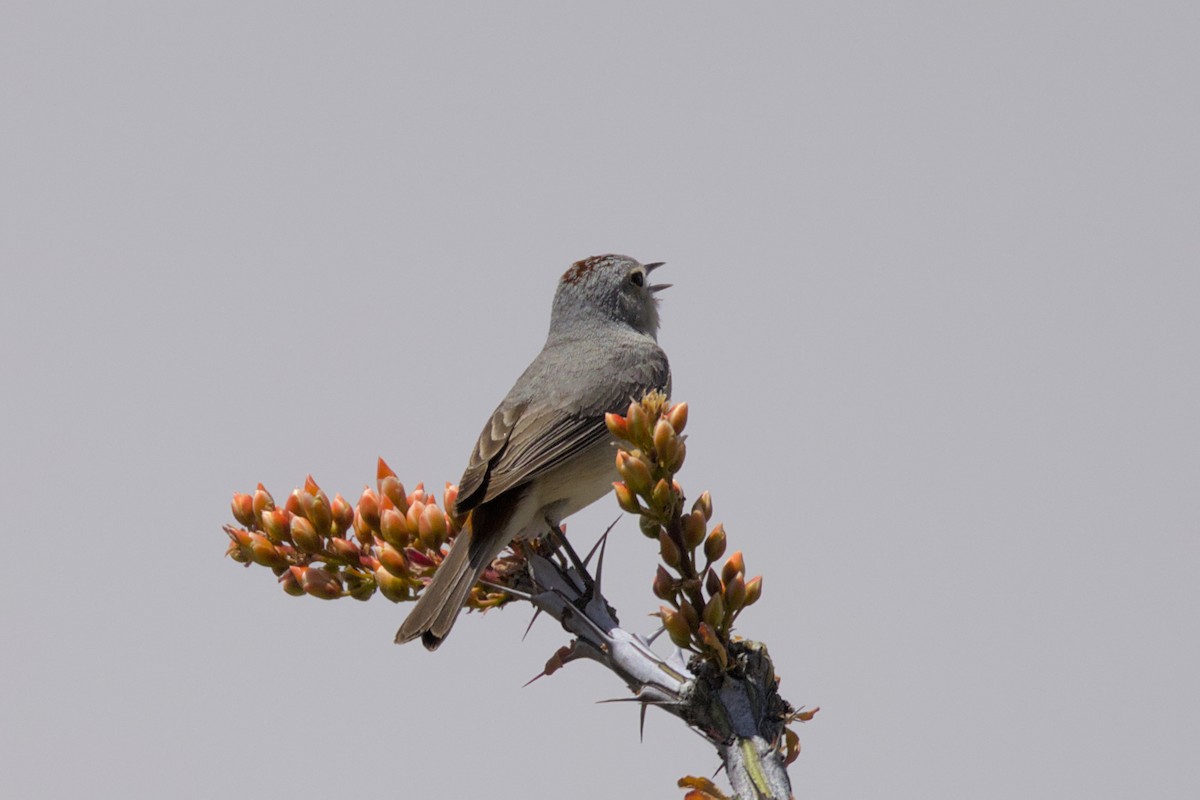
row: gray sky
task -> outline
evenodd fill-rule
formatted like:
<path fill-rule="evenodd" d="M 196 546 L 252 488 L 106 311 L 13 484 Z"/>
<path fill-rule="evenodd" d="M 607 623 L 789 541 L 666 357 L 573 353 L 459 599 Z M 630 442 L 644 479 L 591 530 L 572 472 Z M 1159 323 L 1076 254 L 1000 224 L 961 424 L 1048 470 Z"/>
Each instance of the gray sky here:
<path fill-rule="evenodd" d="M 0 28 L 0 340 L 3 374 L 0 474 L 8 505 L 5 579 L 0 582 L 0 772 L 12 797 L 322 797 L 366 791 L 375 796 L 613 797 L 670 797 L 681 774 L 711 775 L 716 756 L 670 717 L 652 713 L 640 745 L 634 708 L 592 702 L 624 693 L 615 677 L 584 663 L 522 689 L 566 635 L 544 621 L 521 643 L 525 609 L 466 618 L 437 654 L 391 644 L 404 607 L 287 598 L 266 574 L 222 559 L 229 495 L 263 481 L 281 498 L 310 471 L 326 489 L 357 496 L 382 454 L 407 483 L 457 481 L 481 423 L 541 344 L 556 278 L 576 258 L 607 251 L 667 262 L 661 342 L 673 361 L 676 397 L 692 405 L 685 489 L 713 491 L 716 513 L 766 590 L 740 632 L 768 642 L 792 703 L 822 707 L 790 772 L 799 798 L 1191 798 L 1200 795 L 1200 362 L 1200 110 L 1196 4 L 1008 3 L 833 4 L 715 9 L 687 4 L 412 9 L 346 4 L 6 3 Z M 632 628 L 651 629 L 653 549 L 626 519 L 611 547 L 610 594 Z M 570 521 L 572 534 L 588 541 L 618 514 L 608 499 Z"/>

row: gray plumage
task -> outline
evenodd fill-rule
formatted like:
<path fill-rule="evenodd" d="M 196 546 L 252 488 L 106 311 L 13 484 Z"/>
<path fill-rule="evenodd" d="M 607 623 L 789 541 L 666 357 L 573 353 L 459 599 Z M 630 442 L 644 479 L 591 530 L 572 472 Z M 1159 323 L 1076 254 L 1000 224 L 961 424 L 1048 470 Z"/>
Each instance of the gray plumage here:
<path fill-rule="evenodd" d="M 447 636 L 479 576 L 513 539 L 543 535 L 567 516 L 605 495 L 616 478 L 615 452 L 603 418 L 606 412 L 619 412 L 652 388 L 670 392 L 670 372 L 667 358 L 656 342 L 658 319 L 656 293 L 668 285 L 649 285 L 649 273 L 660 264 L 642 265 L 626 256 L 604 255 L 577 262 L 561 277 L 554 299 L 550 329 L 544 347 L 496 409 L 480 435 L 461 480 L 455 514 L 469 514 L 464 529 L 397 634 L 397 643 L 421 637 L 427 649 L 435 649 Z"/>

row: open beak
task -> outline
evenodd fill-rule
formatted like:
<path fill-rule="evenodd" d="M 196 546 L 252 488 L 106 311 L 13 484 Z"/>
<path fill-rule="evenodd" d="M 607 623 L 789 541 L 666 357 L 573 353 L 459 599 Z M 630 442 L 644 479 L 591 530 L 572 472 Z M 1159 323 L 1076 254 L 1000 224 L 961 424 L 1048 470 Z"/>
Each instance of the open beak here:
<path fill-rule="evenodd" d="M 648 275 L 649 274 L 659 267 L 663 266 L 665 262 L 655 262 L 643 265 Z M 658 292 L 665 289 L 670 288 L 673 284 L 656 284 L 648 287 L 651 292 Z"/>

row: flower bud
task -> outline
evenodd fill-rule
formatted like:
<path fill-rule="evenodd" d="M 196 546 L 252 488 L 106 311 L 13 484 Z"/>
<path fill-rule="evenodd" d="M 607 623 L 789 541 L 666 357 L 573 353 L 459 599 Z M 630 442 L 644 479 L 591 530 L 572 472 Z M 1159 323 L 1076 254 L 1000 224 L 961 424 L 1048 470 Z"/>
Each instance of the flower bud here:
<path fill-rule="evenodd" d="M 231 504 L 231 510 L 234 517 L 241 525 L 248 527 L 254 527 L 258 519 L 258 515 L 254 513 L 253 504 L 253 499 L 250 495 L 242 493 L 234 493 Z"/>
<path fill-rule="evenodd" d="M 352 572 L 348 572 L 343 575 L 347 594 L 356 600 L 363 601 L 369 600 L 374 593 L 377 587 L 375 581 L 369 577 L 364 577 Z"/>
<path fill-rule="evenodd" d="M 706 591 L 710 597 L 724 592 L 724 586 L 721 580 L 717 575 L 715 571 L 710 568 L 706 571 L 705 580 L 705 587 Z"/>
<path fill-rule="evenodd" d="M 681 402 L 671 407 L 667 414 L 667 419 L 670 423 L 676 434 L 682 434 L 686 426 L 688 417 L 688 407 L 686 402 Z"/>
<path fill-rule="evenodd" d="M 678 568 L 681 562 L 681 553 L 678 547 L 665 530 L 659 533 L 660 553 L 664 563 L 673 568 Z"/>
<path fill-rule="evenodd" d="M 273 508 L 265 511 L 261 514 L 261 527 L 267 537 L 275 544 L 279 544 L 290 539 L 290 528 L 292 516 L 286 509 L 278 508 Z"/>
<path fill-rule="evenodd" d="M 744 606 L 749 606 L 755 603 L 761 597 L 762 591 L 762 576 L 756 576 L 745 584 L 746 596 Z"/>
<path fill-rule="evenodd" d="M 403 513 L 406 513 L 408 508 L 408 502 L 403 485 L 400 482 L 395 475 L 388 475 L 379 481 L 379 494 L 390 499 L 394 506 Z"/>
<path fill-rule="evenodd" d="M 425 506 L 418 521 L 418 535 L 423 545 L 430 550 L 438 549 L 446 539 L 447 529 L 445 516 L 442 510 L 433 504 Z"/>
<path fill-rule="evenodd" d="M 692 509 L 693 513 L 697 511 L 701 512 L 706 522 L 712 519 L 712 502 L 710 493 L 705 490 L 695 502 Z"/>
<path fill-rule="evenodd" d="M 728 584 L 725 588 L 725 594 L 727 606 L 733 611 L 739 611 L 745 604 L 747 595 L 745 582 L 742 574 L 738 574 Z"/>
<path fill-rule="evenodd" d="M 385 543 L 379 552 L 379 561 L 382 567 L 395 576 L 400 577 L 409 577 L 411 574 L 408 568 L 408 564 L 400 550 L 387 543 Z"/>
<path fill-rule="evenodd" d="M 666 570 L 661 565 L 657 565 L 656 570 L 656 575 L 652 585 L 652 589 L 655 596 L 663 600 L 672 600 L 675 594 L 675 588 L 674 581 Z"/>
<path fill-rule="evenodd" d="M 655 485 L 651 493 L 650 501 L 654 508 L 665 512 L 671 508 L 674 502 L 675 494 L 672 490 L 672 486 L 664 479 L 660 479 Z"/>
<path fill-rule="evenodd" d="M 682 536 L 685 547 L 689 550 L 694 550 L 704 542 L 706 533 L 706 522 L 702 512 L 694 511 L 682 518 Z"/>
<path fill-rule="evenodd" d="M 316 531 L 321 536 L 328 536 L 332 533 L 333 514 L 329 503 L 323 492 L 313 495 L 306 509 L 306 515 Z"/>
<path fill-rule="evenodd" d="M 305 592 L 312 596 L 322 599 L 336 599 L 342 595 L 342 585 L 336 573 L 319 567 L 308 567 L 299 577 L 299 581 Z M 292 567 L 293 573 L 300 568 Z"/>
<path fill-rule="evenodd" d="M 785 728 L 784 732 L 785 736 L 784 761 L 783 764 L 785 768 L 793 763 L 798 757 L 800 753 L 800 743 L 798 735 L 789 728 Z"/>
<path fill-rule="evenodd" d="M 320 492 L 320 488 L 311 475 L 310 473 L 306 478 L 304 488 L 305 493 L 315 497 Z"/>
<path fill-rule="evenodd" d="M 293 490 L 285 502 L 284 506 L 291 514 L 303 516 L 304 512 L 300 498 L 304 493 L 299 490 Z"/>
<path fill-rule="evenodd" d="M 382 595 L 392 602 L 401 602 L 410 598 L 407 582 L 401 578 L 394 575 L 381 566 L 374 573 L 375 581 Z"/>
<path fill-rule="evenodd" d="M 272 497 L 262 484 L 259 483 L 252 499 L 253 510 L 256 517 L 260 517 L 263 511 L 273 509 L 275 505 Z"/>
<path fill-rule="evenodd" d="M 641 507 L 633 492 L 622 482 L 614 482 L 613 485 L 615 494 L 619 505 L 623 511 L 633 514 L 637 514 L 641 512 Z"/>
<path fill-rule="evenodd" d="M 626 421 L 629 434 L 628 440 L 640 447 L 650 441 L 650 422 L 640 403 L 631 403 L 626 417 Z"/>
<path fill-rule="evenodd" d="M 336 537 L 329 538 L 328 549 L 330 554 L 335 557 L 350 565 L 358 565 L 360 558 L 360 550 L 358 546 L 344 538 Z"/>
<path fill-rule="evenodd" d="M 731 555 L 722 568 L 722 578 L 725 583 L 729 583 L 736 574 L 744 574 L 745 568 L 743 557 L 741 551 L 737 551 Z"/>
<path fill-rule="evenodd" d="M 456 485 L 446 482 L 443 498 L 443 507 L 447 515 L 452 517 L 457 514 L 456 507 L 459 490 Z"/>
<path fill-rule="evenodd" d="M 379 496 L 372 490 L 369 487 L 364 489 L 358 502 L 357 512 L 361 515 L 364 522 L 370 530 L 378 530 L 380 523 L 380 511 Z"/>
<path fill-rule="evenodd" d="M 323 550 L 324 544 L 321 537 L 316 531 L 313 525 L 306 518 L 298 516 L 292 519 L 291 526 L 291 540 L 300 551 L 307 553 L 318 553 Z"/>
<path fill-rule="evenodd" d="M 610 433 L 619 440 L 628 441 L 629 437 L 629 432 L 627 423 L 625 418 L 615 413 L 606 413 L 605 418 L 606 425 Z"/>
<path fill-rule="evenodd" d="M 659 613 L 668 634 L 674 644 L 681 649 L 688 649 L 691 644 L 691 630 L 682 614 L 664 606 L 660 608 Z"/>
<path fill-rule="evenodd" d="M 663 531 L 661 524 L 651 517 L 645 516 L 639 516 L 639 527 L 643 535 L 648 538 L 657 539 Z"/>
<path fill-rule="evenodd" d="M 637 495 L 644 495 L 648 494 L 652 484 L 652 476 L 648 465 L 643 459 L 632 455 L 624 450 L 619 450 L 616 457 L 616 463 L 618 472 L 630 490 Z"/>
<path fill-rule="evenodd" d="M 336 526 L 336 533 L 344 537 L 353 527 L 354 509 L 340 494 L 336 494 L 331 506 L 331 510 Z"/>
<path fill-rule="evenodd" d="M 706 604 L 702 617 L 703 621 L 715 630 L 719 630 L 723 627 L 725 618 L 725 606 L 723 596 L 719 593 L 713 595 Z"/>
<path fill-rule="evenodd" d="M 653 433 L 653 443 L 658 463 L 665 466 L 674 462 L 681 441 L 670 424 L 666 419 L 659 419 L 655 425 Z"/>
<path fill-rule="evenodd" d="M 290 570 L 284 572 L 280 575 L 278 580 L 281 586 L 286 593 L 292 596 L 302 596 L 307 594 L 294 573 Z"/>
<path fill-rule="evenodd" d="M 267 567 L 282 567 L 287 565 L 286 556 L 271 542 L 264 535 L 250 532 L 249 556 L 257 564 Z"/>
<path fill-rule="evenodd" d="M 406 546 L 410 537 L 410 533 L 406 519 L 396 508 L 392 507 L 381 511 L 379 527 L 381 535 L 385 541 L 398 548 Z"/>
<path fill-rule="evenodd" d="M 704 546 L 705 556 L 706 560 L 710 563 L 719 560 L 724 554 L 726 547 L 726 537 L 723 525 L 719 523 L 709 534 Z"/>
<path fill-rule="evenodd" d="M 419 532 L 419 520 L 426 507 L 422 500 L 414 500 L 408 507 L 405 517 L 407 527 L 410 532 Z"/>
<path fill-rule="evenodd" d="M 680 602 L 679 611 L 681 615 L 687 623 L 690 631 L 696 631 L 700 623 L 700 618 L 698 613 L 688 600 L 684 600 Z"/>
<path fill-rule="evenodd" d="M 674 439 L 675 445 L 660 463 L 664 469 L 673 474 L 679 472 L 683 465 L 686 455 L 686 444 L 684 440 L 678 438 Z"/>

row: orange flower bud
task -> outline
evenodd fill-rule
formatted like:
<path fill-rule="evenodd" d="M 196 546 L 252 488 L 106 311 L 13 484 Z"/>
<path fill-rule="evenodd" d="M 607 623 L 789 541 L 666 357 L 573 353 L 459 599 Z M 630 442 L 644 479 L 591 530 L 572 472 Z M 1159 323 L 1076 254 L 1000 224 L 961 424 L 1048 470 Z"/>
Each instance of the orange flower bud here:
<path fill-rule="evenodd" d="M 311 496 L 316 496 L 320 492 L 320 488 L 311 475 L 310 473 L 306 478 L 304 486 L 304 491 Z"/>
<path fill-rule="evenodd" d="M 660 608 L 659 614 L 666 630 L 673 643 L 681 649 L 688 649 L 691 644 L 691 630 L 682 614 L 664 606 Z"/>
<path fill-rule="evenodd" d="M 660 553 L 664 563 L 673 568 L 678 568 L 681 562 L 681 553 L 678 547 L 666 532 L 662 531 L 659 536 L 660 549 Z"/>
<path fill-rule="evenodd" d="M 259 515 L 254 514 L 253 505 L 253 499 L 250 495 L 242 493 L 234 493 L 231 504 L 231 510 L 234 517 L 239 523 L 247 527 L 254 527 Z"/>
<path fill-rule="evenodd" d="M 279 544 L 290 539 L 290 528 L 292 516 L 286 509 L 278 508 L 273 508 L 265 511 L 261 514 L 261 527 L 268 538 L 275 544 Z"/>
<path fill-rule="evenodd" d="M 374 572 L 375 581 L 382 595 L 392 602 L 400 602 L 410 599 L 409 591 L 407 582 L 403 579 L 394 575 L 382 567 L 381 567 Z"/>
<path fill-rule="evenodd" d="M 336 494 L 331 506 L 332 513 L 336 527 L 336 533 L 343 536 L 353 528 L 354 509 L 340 494 Z"/>
<path fill-rule="evenodd" d="M 336 537 L 329 538 L 328 549 L 330 554 L 348 564 L 355 565 L 359 564 L 360 554 L 360 550 L 358 546 L 344 538 Z"/>
<path fill-rule="evenodd" d="M 719 523 L 709 534 L 704 547 L 706 560 L 710 563 L 719 560 L 724 554 L 726 547 L 726 537 L 723 525 Z"/>
<path fill-rule="evenodd" d="M 451 516 L 456 515 L 456 507 L 459 491 L 456 485 L 446 482 L 443 498 L 443 507 L 447 514 Z"/>
<path fill-rule="evenodd" d="M 298 516 L 292 519 L 291 526 L 291 540 L 300 551 L 308 553 L 319 553 L 324 549 L 324 542 L 313 526 L 306 518 Z"/>
<path fill-rule="evenodd" d="M 657 510 L 664 512 L 669 511 L 673 505 L 676 494 L 672 490 L 672 486 L 664 479 L 660 479 L 655 485 L 651 493 L 650 500 L 653 507 Z"/>
<path fill-rule="evenodd" d="M 250 532 L 249 556 L 257 564 L 268 567 L 284 567 L 288 563 L 285 555 L 271 542 L 264 535 Z"/>
<path fill-rule="evenodd" d="M 622 510 L 628 513 L 637 514 L 641 512 L 641 507 L 633 492 L 622 482 L 614 482 L 613 485 L 618 503 Z"/>
<path fill-rule="evenodd" d="M 379 480 L 379 494 L 390 499 L 394 506 L 403 513 L 406 513 L 408 508 L 408 502 L 403 485 L 400 482 L 395 475 L 389 475 Z"/>
<path fill-rule="evenodd" d="M 741 551 L 737 551 L 731 555 L 722 568 L 722 578 L 725 583 L 729 583 L 736 574 L 744 574 L 745 569 L 744 560 Z"/>
<path fill-rule="evenodd" d="M 304 512 L 300 498 L 303 493 L 299 490 L 294 490 L 288 497 L 284 506 L 291 514 L 303 516 Z"/>
<path fill-rule="evenodd" d="M 705 647 L 712 652 L 719 666 L 724 669 L 728 666 L 728 654 L 723 644 L 712 627 L 707 624 L 702 622 L 699 627 L 698 637 Z"/>
<path fill-rule="evenodd" d="M 290 570 L 284 572 L 280 575 L 278 580 L 284 591 L 291 596 L 302 596 L 307 594 L 294 573 Z"/>
<path fill-rule="evenodd" d="M 306 515 L 316 531 L 321 536 L 329 536 L 332 531 L 333 516 L 329 502 L 322 492 L 311 496 L 311 500 L 306 511 Z"/>
<path fill-rule="evenodd" d="M 683 465 L 686 455 L 686 443 L 681 439 L 675 438 L 675 445 L 669 453 L 665 454 L 665 459 L 660 462 L 664 469 L 673 474 L 679 472 Z"/>
<path fill-rule="evenodd" d="M 380 522 L 380 513 L 379 496 L 372 490 L 369 487 L 364 489 L 358 502 L 357 510 L 370 530 L 378 530 Z"/>
<path fill-rule="evenodd" d="M 747 594 L 746 589 L 746 585 L 742 574 L 738 574 L 729 583 L 725 588 L 725 594 L 727 606 L 733 611 L 739 611 L 745 604 Z"/>
<path fill-rule="evenodd" d="M 746 598 L 743 606 L 749 606 L 755 603 L 761 597 L 762 591 L 762 576 L 757 576 L 746 583 Z"/>
<path fill-rule="evenodd" d="M 632 403 L 626 416 L 627 427 L 629 434 L 628 440 L 639 446 L 647 445 L 651 441 L 649 420 L 640 403 Z"/>
<path fill-rule="evenodd" d="M 712 502 L 710 492 L 704 491 L 693 505 L 693 513 L 697 511 L 701 512 L 706 522 L 712 519 Z"/>
<path fill-rule="evenodd" d="M 670 423 L 664 418 L 659 418 L 654 426 L 652 438 L 655 451 L 658 454 L 661 462 L 663 454 L 674 448 L 678 440 L 675 432 Z"/>
<path fill-rule="evenodd" d="M 694 511 L 682 518 L 682 536 L 685 547 L 689 550 L 694 550 L 704 542 L 706 533 L 706 521 L 701 511 Z"/>
<path fill-rule="evenodd" d="M 652 482 L 652 477 L 649 467 L 643 459 L 634 456 L 623 450 L 617 452 L 616 462 L 618 472 L 630 490 L 637 495 L 645 495 L 649 492 Z"/>
<path fill-rule="evenodd" d="M 398 548 L 402 548 L 407 545 L 411 535 L 405 518 L 395 507 L 382 510 L 379 527 L 381 535 L 385 541 Z"/>
<path fill-rule="evenodd" d="M 425 506 L 418 520 L 418 535 L 423 545 L 430 550 L 438 549 L 446 538 L 447 530 L 446 521 L 443 511 L 435 505 L 430 504 Z M 414 508 L 420 504 L 414 504 Z"/>
<path fill-rule="evenodd" d="M 390 544 L 385 543 L 379 552 L 379 561 L 382 567 L 395 576 L 400 577 L 409 577 L 411 573 L 408 568 L 408 565 L 402 553 Z"/>
<path fill-rule="evenodd" d="M 670 423 L 676 434 L 682 434 L 686 426 L 688 418 L 688 407 L 686 402 L 681 402 L 671 407 L 667 414 L 667 419 Z"/>
<path fill-rule="evenodd" d="M 272 497 L 262 484 L 259 483 L 252 499 L 253 510 L 257 519 L 263 511 L 273 509 L 275 505 Z"/>
<path fill-rule="evenodd" d="M 629 437 L 629 432 L 627 423 L 625 418 L 615 413 L 606 413 L 605 418 L 606 425 L 610 433 L 619 440 L 628 441 Z"/>
<path fill-rule="evenodd" d="M 321 567 L 310 567 L 304 570 L 299 577 L 300 584 L 309 595 L 323 599 L 336 599 L 342 595 L 342 584 L 337 574 Z M 292 567 L 293 573 L 300 568 Z"/>

